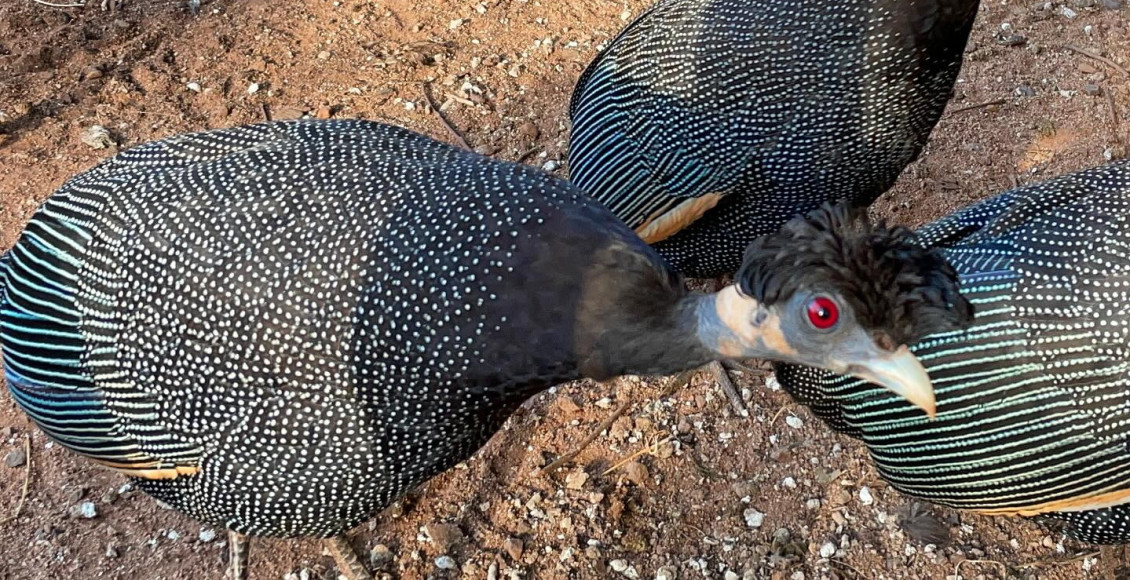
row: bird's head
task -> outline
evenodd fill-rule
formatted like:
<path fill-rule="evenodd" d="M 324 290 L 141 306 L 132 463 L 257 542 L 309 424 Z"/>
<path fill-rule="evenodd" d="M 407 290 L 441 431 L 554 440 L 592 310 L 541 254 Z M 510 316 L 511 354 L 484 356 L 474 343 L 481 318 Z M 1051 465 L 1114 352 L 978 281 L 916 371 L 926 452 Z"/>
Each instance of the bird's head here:
<path fill-rule="evenodd" d="M 920 247 L 910 229 L 871 224 L 864 210 L 842 204 L 827 204 L 805 216 L 794 218 L 777 232 L 757 239 L 748 248 L 734 285 L 717 294 L 713 301 L 719 321 L 727 327 L 732 343 L 719 342 L 719 350 L 728 356 L 760 357 L 823 368 L 876 383 L 906 398 L 932 417 L 935 411 L 934 393 L 928 374 L 907 347 L 929 334 L 965 326 L 972 320 L 972 305 L 959 293 L 957 273 L 938 250 Z"/>

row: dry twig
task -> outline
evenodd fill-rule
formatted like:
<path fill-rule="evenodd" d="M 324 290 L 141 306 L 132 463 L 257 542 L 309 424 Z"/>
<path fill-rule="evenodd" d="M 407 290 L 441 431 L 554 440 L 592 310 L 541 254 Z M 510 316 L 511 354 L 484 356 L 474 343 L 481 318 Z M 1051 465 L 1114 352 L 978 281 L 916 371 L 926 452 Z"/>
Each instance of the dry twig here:
<path fill-rule="evenodd" d="M 1105 64 L 1113 68 L 1125 77 L 1130 77 L 1130 71 L 1108 58 L 1093 52 L 1071 44 L 1065 44 L 1064 48 Z"/>
<path fill-rule="evenodd" d="M 1002 105 L 1006 103 L 1007 99 L 997 99 L 995 100 L 962 106 L 954 109 L 950 111 L 950 114 L 955 114 L 972 110 L 993 106 Z"/>
<path fill-rule="evenodd" d="M 777 411 L 774 416 L 770 422 L 771 427 L 781 415 L 787 411 L 796 407 L 796 404 L 787 404 Z"/>
<path fill-rule="evenodd" d="M 1059 566 L 1071 564 L 1083 559 L 1095 557 L 1099 556 L 1101 552 L 1096 551 L 1088 553 L 1081 554 L 1066 560 L 1061 560 L 1039 561 L 1024 564 L 1017 566 L 1017 569 L 1025 569 L 1046 566 Z"/>
<path fill-rule="evenodd" d="M 643 455 L 648 454 L 654 455 L 658 453 L 659 446 L 669 443 L 675 439 L 675 436 L 664 433 L 654 439 L 652 443 L 624 458 L 603 472 L 601 476 L 606 476 L 635 459 Z M 660 439 L 663 435 L 668 435 L 664 438 Z"/>
<path fill-rule="evenodd" d="M 55 8 L 81 8 L 85 7 L 85 4 L 79 3 L 71 3 L 63 4 L 53 3 L 42 0 L 32 0 L 32 2 L 42 5 Z"/>
<path fill-rule="evenodd" d="M 572 460 L 574 458 L 597 438 L 601 433 L 610 428 L 613 423 L 630 407 L 632 402 L 629 396 L 622 405 L 618 408 L 608 417 L 592 432 L 583 440 L 579 446 L 572 451 L 560 457 L 541 470 L 548 473 L 553 471 L 565 463 Z"/>
<path fill-rule="evenodd" d="M 458 142 L 464 149 L 472 150 L 472 148 L 460 132 L 450 123 L 442 112 L 436 105 L 430 93 L 428 85 L 422 82 L 421 89 L 424 97 L 429 107 L 448 131 Z"/>
<path fill-rule="evenodd" d="M 26 463 L 25 476 L 20 498 L 14 511 L 13 515 L 0 521 L 0 526 L 15 520 L 19 517 L 26 500 L 29 488 L 30 476 L 32 468 L 32 460 L 30 442 L 31 437 L 30 432 L 26 437 L 24 446 Z"/>
<path fill-rule="evenodd" d="M 960 576 L 959 571 L 963 564 L 991 564 L 999 567 L 1006 575 L 1008 571 L 1008 567 L 1003 563 L 995 560 L 979 559 L 962 560 L 956 564 L 954 570 L 954 576 Z"/>
<path fill-rule="evenodd" d="M 1113 125 L 1114 141 L 1121 144 L 1123 141 L 1121 136 L 1120 125 L 1121 124 L 1115 100 L 1112 91 L 1108 89 L 1105 92 Z"/>

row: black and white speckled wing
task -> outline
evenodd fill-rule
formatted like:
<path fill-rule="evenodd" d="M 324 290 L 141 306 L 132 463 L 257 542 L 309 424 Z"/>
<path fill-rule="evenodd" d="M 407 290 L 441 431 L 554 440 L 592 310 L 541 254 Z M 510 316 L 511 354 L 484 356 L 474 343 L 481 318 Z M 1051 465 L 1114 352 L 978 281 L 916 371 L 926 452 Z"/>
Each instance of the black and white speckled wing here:
<path fill-rule="evenodd" d="M 574 183 L 607 206 L 687 276 L 710 276 L 734 271 L 748 242 L 775 229 L 787 219 L 827 201 L 848 198 L 865 205 L 886 190 L 921 150 L 948 99 L 978 3 L 968 0 L 867 1 L 830 2 L 811 0 L 661 0 L 621 32 L 585 71 L 571 96 L 570 172 Z"/>
<path fill-rule="evenodd" d="M 1130 284 L 1130 162 L 1122 162 L 1013 190 L 954 214 L 921 229 L 923 243 L 947 247 L 946 254 L 962 276 L 962 291 L 976 307 L 976 321 L 969 330 L 933 335 L 912 348 L 931 374 L 938 400 L 938 419 L 930 422 L 874 385 L 797 367 L 782 369 L 781 384 L 837 428 L 865 441 L 883 477 L 901 491 L 945 505 L 989 513 L 1058 514 L 1082 525 L 1073 534 L 1090 541 L 1130 541 L 1130 524 L 1124 509 L 1095 511 L 1130 500 L 1130 311 L 1125 296 Z"/>

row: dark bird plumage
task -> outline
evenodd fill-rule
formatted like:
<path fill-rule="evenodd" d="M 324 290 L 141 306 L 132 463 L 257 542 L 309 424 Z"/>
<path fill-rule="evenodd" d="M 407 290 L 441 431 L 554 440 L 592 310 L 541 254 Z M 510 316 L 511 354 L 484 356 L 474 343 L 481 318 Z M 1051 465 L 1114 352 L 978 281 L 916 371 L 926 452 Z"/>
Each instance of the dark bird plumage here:
<path fill-rule="evenodd" d="M 688 277 L 712 277 L 735 272 L 747 245 L 759 236 L 775 231 L 782 223 L 825 202 L 843 199 L 866 206 L 891 186 L 903 169 L 919 155 L 951 94 L 979 2 L 973 0 L 660 0 L 621 32 L 585 70 L 574 91 L 569 111 L 573 125 L 569 156 L 573 183 L 606 205 Z"/>
<path fill-rule="evenodd" d="M 714 295 L 688 294 L 679 275 L 617 218 L 568 183 L 524 166 L 494 161 L 399 128 L 363 121 L 298 121 L 270 123 L 176 136 L 128 149 L 67 182 L 35 213 L 15 247 L 4 256 L 0 327 L 6 375 L 12 396 L 44 432 L 71 450 L 136 478 L 141 489 L 195 518 L 247 535 L 331 537 L 359 524 L 411 487 L 465 459 L 487 440 L 522 401 L 549 385 L 585 376 L 604 379 L 623 374 L 666 374 L 724 357 L 758 356 L 863 373 L 874 362 L 911 372 L 891 378 L 890 387 L 929 396 L 929 385 L 913 357 L 887 351 L 851 322 L 849 289 L 817 280 L 796 293 L 824 293 L 846 302 L 840 325 L 818 332 L 803 325 L 803 302 L 760 305 L 731 286 Z"/>
<path fill-rule="evenodd" d="M 1130 303 L 1126 298 L 1130 281 L 1130 160 L 1012 190 L 961 210 L 917 231 L 922 246 L 939 251 L 959 272 L 962 293 L 976 306 L 976 321 L 967 329 L 932 333 L 911 348 L 929 371 L 937 395 L 937 420 L 925 421 L 873 385 L 808 368 L 778 365 L 780 385 L 837 429 L 862 440 L 868 447 L 881 475 L 899 491 L 939 504 L 989 514 L 1030 516 L 1067 522 L 1069 535 L 1093 543 L 1130 543 Z"/>

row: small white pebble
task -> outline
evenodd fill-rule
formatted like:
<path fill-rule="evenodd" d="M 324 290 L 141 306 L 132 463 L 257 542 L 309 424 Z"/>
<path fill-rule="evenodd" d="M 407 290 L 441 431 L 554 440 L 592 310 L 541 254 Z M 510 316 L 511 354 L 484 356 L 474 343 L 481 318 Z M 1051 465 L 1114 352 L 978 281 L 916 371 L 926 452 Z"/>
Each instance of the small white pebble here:
<path fill-rule="evenodd" d="M 819 553 L 820 557 L 825 559 L 830 558 L 835 555 L 837 549 L 836 545 L 832 542 L 825 542 L 821 547 Z"/>
<path fill-rule="evenodd" d="M 457 567 L 456 563 L 452 557 L 448 556 L 441 556 L 435 559 L 435 564 L 437 568 L 449 570 Z"/>
<path fill-rule="evenodd" d="M 198 537 L 200 541 L 205 543 L 213 541 L 216 537 L 216 532 L 210 528 L 206 528 L 201 530 Z"/>
<path fill-rule="evenodd" d="M 454 19 L 449 22 L 449 29 L 454 30 L 460 27 L 464 22 L 462 19 Z"/>
<path fill-rule="evenodd" d="M 558 162 L 554 160 L 550 160 L 543 163 L 542 169 L 547 172 L 552 172 L 558 168 Z"/>
<path fill-rule="evenodd" d="M 628 567 L 628 563 L 622 559 L 617 559 L 609 562 L 610 567 L 616 572 L 621 573 L 625 571 Z"/>
<path fill-rule="evenodd" d="M 248 94 L 253 94 L 257 93 L 260 89 L 260 85 L 257 83 L 252 83 L 248 86 L 247 90 Z"/>
<path fill-rule="evenodd" d="M 753 528 L 760 528 L 764 522 L 765 514 L 753 508 L 749 508 L 743 511 L 743 516 L 748 527 Z"/>
<path fill-rule="evenodd" d="M 785 421 L 788 426 L 793 428 L 798 429 L 802 428 L 804 424 L 802 419 L 792 415 L 787 416 Z"/>
<path fill-rule="evenodd" d="M 785 477 L 782 481 L 783 486 L 789 489 L 797 489 L 797 484 L 796 480 L 792 477 Z"/>
<path fill-rule="evenodd" d="M 859 494 L 859 498 L 862 504 L 866 506 L 871 506 L 874 502 L 874 498 L 869 488 L 865 486 L 860 489 Z"/>
<path fill-rule="evenodd" d="M 201 92 L 201 84 L 194 82 L 190 82 L 186 84 L 186 88 L 190 91 L 198 93 Z"/>
<path fill-rule="evenodd" d="M 724 575 L 724 580 L 740 580 L 740 576 L 735 572 L 731 570 L 727 570 Z"/>
<path fill-rule="evenodd" d="M 80 504 L 79 512 L 82 517 L 87 519 L 91 519 L 97 517 L 97 510 L 96 505 L 92 502 L 87 501 Z"/>

